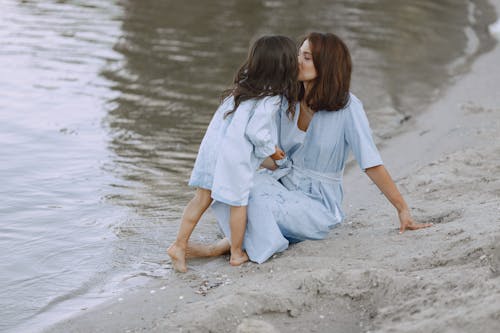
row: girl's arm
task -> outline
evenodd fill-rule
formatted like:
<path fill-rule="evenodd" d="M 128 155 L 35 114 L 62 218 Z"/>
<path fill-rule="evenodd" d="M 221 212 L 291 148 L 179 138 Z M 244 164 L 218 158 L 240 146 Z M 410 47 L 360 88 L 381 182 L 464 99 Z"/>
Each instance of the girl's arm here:
<path fill-rule="evenodd" d="M 368 176 L 377 186 L 386 197 L 397 210 L 400 222 L 400 233 L 402 233 L 406 230 L 415 230 L 432 226 L 432 223 L 426 223 L 424 224 L 416 223 L 411 216 L 409 209 L 406 203 L 388 172 L 382 164 L 374 167 L 367 168 L 365 171 Z"/>
<path fill-rule="evenodd" d="M 272 135 L 275 118 L 275 111 L 279 106 L 278 102 L 280 101 L 278 96 L 271 97 L 265 97 L 256 102 L 252 115 L 250 118 L 245 130 L 245 134 L 254 147 L 254 153 L 259 158 L 266 158 L 276 153 L 276 142 L 274 142 L 273 133 Z"/>
<path fill-rule="evenodd" d="M 275 162 L 270 156 L 263 161 L 261 165 L 262 167 L 273 171 L 277 169 L 278 167 L 278 166 Z"/>

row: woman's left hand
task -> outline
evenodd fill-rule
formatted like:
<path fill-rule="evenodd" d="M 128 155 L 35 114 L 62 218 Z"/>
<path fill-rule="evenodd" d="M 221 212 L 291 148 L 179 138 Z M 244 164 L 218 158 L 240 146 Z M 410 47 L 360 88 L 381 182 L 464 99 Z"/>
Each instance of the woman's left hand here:
<path fill-rule="evenodd" d="M 402 234 L 405 230 L 416 230 L 425 228 L 430 227 L 434 224 L 432 223 L 416 223 L 411 216 L 408 210 L 402 210 L 402 211 L 398 213 L 400 221 L 400 232 L 398 233 Z"/>
<path fill-rule="evenodd" d="M 416 230 L 429 227 L 433 225 L 432 223 L 416 223 L 411 216 L 407 205 L 391 177 L 383 165 L 378 165 L 365 170 L 370 179 L 375 183 L 382 192 L 398 211 L 400 223 L 400 233 L 402 233 L 406 230 Z"/>

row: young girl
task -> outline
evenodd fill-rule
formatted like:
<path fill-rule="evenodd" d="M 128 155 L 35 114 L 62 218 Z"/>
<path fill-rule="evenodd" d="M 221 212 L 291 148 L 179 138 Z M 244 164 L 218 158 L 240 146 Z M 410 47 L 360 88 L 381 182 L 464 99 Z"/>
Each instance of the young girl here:
<path fill-rule="evenodd" d="M 187 272 L 185 260 L 188 241 L 191 234 L 202 215 L 214 200 L 227 204 L 230 208 L 231 251 L 230 264 L 236 266 L 248 261 L 248 257 L 242 247 L 246 224 L 246 207 L 254 173 L 262 162 L 269 157 L 274 160 L 284 159 L 284 153 L 277 145 L 277 133 L 275 116 L 286 98 L 290 109 L 295 106 L 298 87 L 297 82 L 298 66 L 296 45 L 290 38 L 282 36 L 266 36 L 258 39 L 251 47 L 247 58 L 235 76 L 232 88 L 225 92 L 226 97 L 217 110 L 202 141 L 190 180 L 189 185 L 197 188 L 194 197 L 185 208 L 176 240 L 167 250 L 175 270 L 182 272 Z"/>

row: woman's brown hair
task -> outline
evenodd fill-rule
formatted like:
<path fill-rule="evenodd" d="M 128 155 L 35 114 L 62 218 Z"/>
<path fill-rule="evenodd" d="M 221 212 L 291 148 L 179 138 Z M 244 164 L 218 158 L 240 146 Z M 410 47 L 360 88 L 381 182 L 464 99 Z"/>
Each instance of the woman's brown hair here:
<path fill-rule="evenodd" d="M 302 100 L 313 110 L 337 111 L 344 108 L 349 103 L 349 94 L 352 66 L 351 56 L 345 43 L 337 36 L 331 33 L 325 33 L 311 32 L 302 41 L 308 40 L 312 55 L 313 62 L 318 76 L 311 83 L 311 88 L 306 96 L 303 86 L 300 89 L 298 100 Z"/>
<path fill-rule="evenodd" d="M 265 36 L 256 40 L 250 49 L 246 60 L 239 69 L 236 74 L 233 81 L 233 87 L 224 92 L 223 97 L 234 96 L 234 109 L 226 114 L 226 116 L 236 111 L 241 102 L 251 99 L 268 96 L 283 95 L 288 101 L 288 112 L 293 112 L 297 99 L 299 85 L 297 80 L 298 74 L 298 67 L 297 50 L 295 42 L 290 38 L 283 36 Z"/>

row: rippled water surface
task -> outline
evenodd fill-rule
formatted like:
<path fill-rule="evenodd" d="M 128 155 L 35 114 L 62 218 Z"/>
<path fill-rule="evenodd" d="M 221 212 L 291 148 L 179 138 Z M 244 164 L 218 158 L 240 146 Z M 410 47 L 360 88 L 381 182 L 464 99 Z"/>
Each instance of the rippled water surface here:
<path fill-rule="evenodd" d="M 458 74 L 466 71 L 472 60 L 492 46 L 485 27 L 494 20 L 489 7 L 481 1 L 450 0 L 436 1 L 365 0 L 319 1 L 239 1 L 235 0 L 175 1 L 26 1 L 0 0 L 0 309 L 0 330 L 16 330 L 21 324 L 36 331 L 51 322 L 109 295 L 118 285 L 127 287 L 141 276 L 162 276 L 169 271 L 164 249 L 175 236 L 182 208 L 192 194 L 186 183 L 203 133 L 218 103 L 218 97 L 243 59 L 252 38 L 269 32 L 298 37 L 310 30 L 331 31 L 343 36 L 351 49 L 355 65 L 353 90 L 363 100 L 378 141 L 395 134 L 401 122 L 418 113 Z M 206 218 L 193 237 L 212 241 L 219 233 L 212 219 Z"/>

